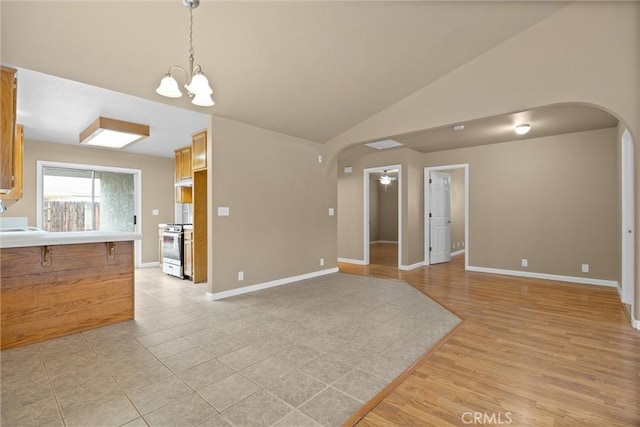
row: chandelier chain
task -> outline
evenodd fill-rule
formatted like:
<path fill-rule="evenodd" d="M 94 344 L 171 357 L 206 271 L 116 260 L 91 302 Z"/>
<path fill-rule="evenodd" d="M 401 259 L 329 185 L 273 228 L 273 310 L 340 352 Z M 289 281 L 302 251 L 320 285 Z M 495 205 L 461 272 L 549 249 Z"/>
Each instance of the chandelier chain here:
<path fill-rule="evenodd" d="M 194 56 L 193 41 L 193 11 L 190 7 L 189 11 L 190 15 L 189 41 L 190 50 L 189 48 L 189 51 L 190 57 L 193 61 Z"/>

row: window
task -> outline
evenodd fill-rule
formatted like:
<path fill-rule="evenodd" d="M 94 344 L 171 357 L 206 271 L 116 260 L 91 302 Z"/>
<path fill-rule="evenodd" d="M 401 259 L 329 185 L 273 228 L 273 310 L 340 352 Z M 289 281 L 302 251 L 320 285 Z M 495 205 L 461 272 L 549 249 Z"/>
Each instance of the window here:
<path fill-rule="evenodd" d="M 122 231 L 131 232 L 135 231 L 136 214 L 135 185 L 136 171 L 102 170 L 92 167 L 52 164 L 45 164 L 39 161 L 40 191 L 39 203 L 41 215 L 38 220 L 38 226 L 46 231 L 59 232 L 84 231 L 98 230 L 103 231 Z"/>
<path fill-rule="evenodd" d="M 47 231 L 79 231 L 100 230 L 100 180 L 95 177 L 95 171 L 89 170 L 60 168 L 54 167 L 43 167 L 43 221 L 42 228 Z"/>

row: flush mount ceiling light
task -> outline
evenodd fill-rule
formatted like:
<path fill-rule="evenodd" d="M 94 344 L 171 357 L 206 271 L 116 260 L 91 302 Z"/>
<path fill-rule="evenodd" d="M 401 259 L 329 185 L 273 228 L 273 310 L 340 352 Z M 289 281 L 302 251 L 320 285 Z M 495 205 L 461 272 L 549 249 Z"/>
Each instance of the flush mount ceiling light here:
<path fill-rule="evenodd" d="M 456 131 L 460 131 L 465 129 L 463 128 L 465 128 L 463 124 L 459 124 L 457 125 L 456 125 L 452 128 Z"/>
<path fill-rule="evenodd" d="M 528 124 L 522 124 L 515 127 L 515 133 L 519 135 L 523 135 L 528 133 L 531 129 L 531 126 Z"/>
<path fill-rule="evenodd" d="M 111 148 L 121 148 L 145 137 L 149 136 L 149 126 L 101 117 L 99 117 L 80 133 L 79 139 L 81 144 Z"/>
<path fill-rule="evenodd" d="M 170 72 L 175 69 L 180 69 L 186 74 L 187 82 L 184 86 L 193 104 L 200 106 L 212 106 L 215 104 L 211 97 L 213 92 L 206 77 L 203 72 L 199 64 L 194 65 L 193 32 L 193 10 L 199 6 L 199 0 L 182 0 L 183 5 L 189 9 L 190 18 L 189 35 L 189 70 L 176 65 L 170 67 L 168 71 L 162 79 L 156 91 L 159 95 L 172 98 L 180 98 L 182 95 L 177 82 Z"/>

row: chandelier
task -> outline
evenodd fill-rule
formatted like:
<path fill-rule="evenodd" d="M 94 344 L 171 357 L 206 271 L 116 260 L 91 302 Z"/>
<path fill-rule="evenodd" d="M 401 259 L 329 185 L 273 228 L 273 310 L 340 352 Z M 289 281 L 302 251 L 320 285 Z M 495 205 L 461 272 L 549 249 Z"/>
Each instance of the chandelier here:
<path fill-rule="evenodd" d="M 199 6 L 199 0 L 182 0 L 183 5 L 189 9 L 190 18 L 189 35 L 189 66 L 188 70 L 178 65 L 171 66 L 168 71 L 162 79 L 156 91 L 159 95 L 172 98 L 180 98 L 182 95 L 176 80 L 171 74 L 174 69 L 179 69 L 183 71 L 187 78 L 187 82 L 184 86 L 193 104 L 200 106 L 212 106 L 215 104 L 211 96 L 213 92 L 209 84 L 208 80 L 204 74 L 200 65 L 194 63 L 193 34 L 193 10 Z"/>

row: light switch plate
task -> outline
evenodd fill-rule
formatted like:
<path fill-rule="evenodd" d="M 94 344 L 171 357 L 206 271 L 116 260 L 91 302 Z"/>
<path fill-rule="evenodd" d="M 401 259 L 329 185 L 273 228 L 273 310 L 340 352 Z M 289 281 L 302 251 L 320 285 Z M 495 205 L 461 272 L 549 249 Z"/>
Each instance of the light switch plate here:
<path fill-rule="evenodd" d="M 335 214 L 335 209 L 333 208 L 329 208 L 329 216 L 334 216 Z"/>
<path fill-rule="evenodd" d="M 228 207 L 218 207 L 218 216 L 229 216 L 230 214 L 230 208 Z"/>
<path fill-rule="evenodd" d="M 352 173 L 352 167 L 350 166 L 346 166 L 348 167 L 344 167 L 344 172 L 345 174 L 349 174 Z"/>
<path fill-rule="evenodd" d="M 157 209 L 153 209 L 152 211 L 152 215 L 154 216 L 158 216 L 159 214 L 159 210 Z"/>

